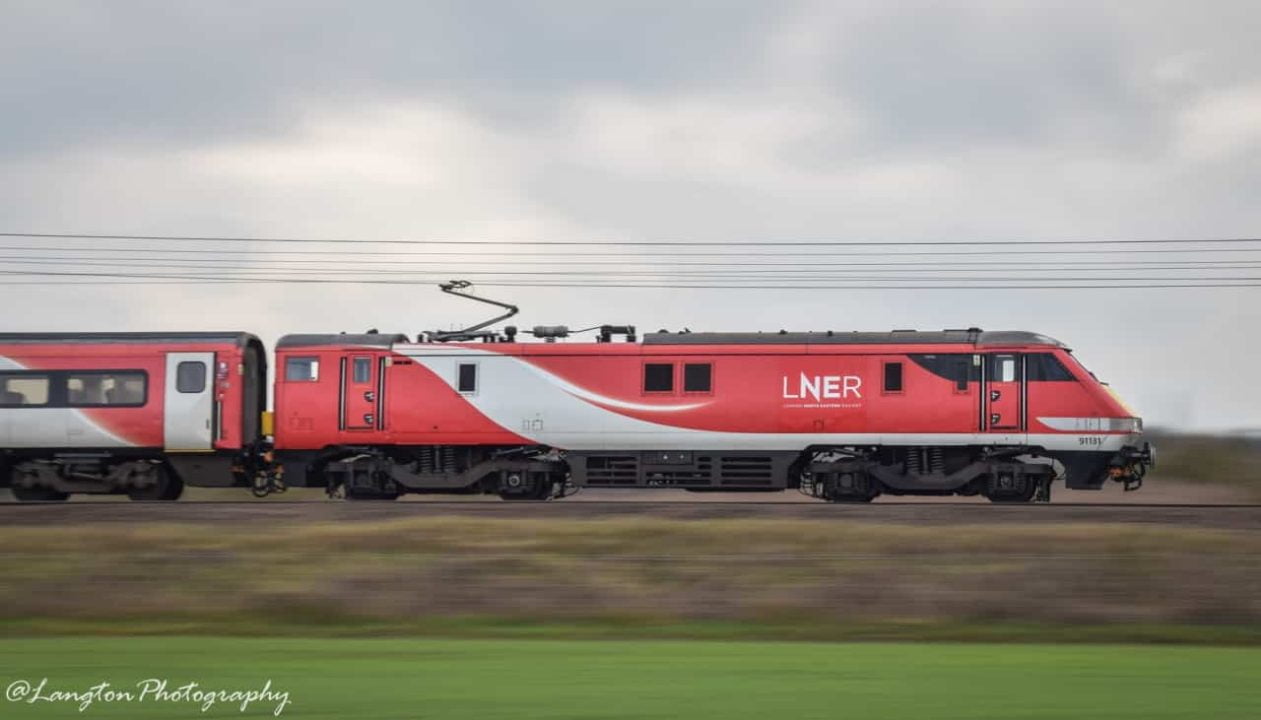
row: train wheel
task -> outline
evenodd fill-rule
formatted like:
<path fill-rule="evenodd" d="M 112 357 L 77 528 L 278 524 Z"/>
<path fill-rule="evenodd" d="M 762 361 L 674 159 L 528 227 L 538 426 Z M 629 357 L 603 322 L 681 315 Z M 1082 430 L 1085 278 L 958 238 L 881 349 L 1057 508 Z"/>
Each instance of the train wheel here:
<path fill-rule="evenodd" d="M 824 496 L 829 502 L 836 503 L 856 504 L 871 503 L 880 493 L 880 484 L 866 473 L 856 472 L 852 473 L 838 473 L 824 482 Z"/>
<path fill-rule="evenodd" d="M 988 485 L 985 495 L 990 502 L 1007 504 L 1020 503 L 1028 503 L 1033 500 L 1038 489 L 1038 485 L 1034 478 L 1026 476 L 1003 487 L 997 487 L 993 484 Z"/>
<path fill-rule="evenodd" d="M 362 501 L 395 501 L 403 494 L 386 470 L 378 468 L 367 472 L 356 472 L 353 476 L 351 482 L 344 487 L 344 496 L 345 500 Z"/>
<path fill-rule="evenodd" d="M 517 492 L 499 491 L 498 494 L 501 499 L 507 501 L 544 501 L 552 498 L 553 488 L 548 485 L 535 488 L 528 492 Z"/>
<path fill-rule="evenodd" d="M 127 495 L 133 501 L 174 501 L 180 498 L 184 489 L 183 481 L 167 466 L 161 465 L 154 470 L 157 475 L 157 480 L 155 484 L 146 488 L 128 490 Z"/>
<path fill-rule="evenodd" d="M 554 482 L 551 474 L 543 472 L 507 472 L 501 478 L 500 486 L 497 493 L 502 500 L 509 501 L 542 501 L 551 499 L 554 493 Z"/>
<path fill-rule="evenodd" d="M 25 502 L 59 502 L 67 500 L 70 494 L 50 488 L 42 487 L 12 487 L 11 491 L 13 495 L 18 501 Z"/>

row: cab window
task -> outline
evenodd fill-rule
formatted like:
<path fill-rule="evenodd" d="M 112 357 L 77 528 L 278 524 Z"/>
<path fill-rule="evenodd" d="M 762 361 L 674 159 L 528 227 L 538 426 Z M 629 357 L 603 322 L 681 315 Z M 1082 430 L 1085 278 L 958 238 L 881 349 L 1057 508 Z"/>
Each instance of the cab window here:
<path fill-rule="evenodd" d="M 313 382 L 319 380 L 319 358 L 307 357 L 291 357 L 286 359 L 286 365 L 285 380 L 291 382 Z"/>
<path fill-rule="evenodd" d="M 1029 381 L 1069 382 L 1075 379 L 1063 364 L 1052 353 L 1035 353 L 1027 356 L 1027 372 Z"/>
<path fill-rule="evenodd" d="M 990 366 L 989 381 L 1008 383 L 1017 381 L 1017 358 L 1013 355 L 995 355 L 990 358 Z"/>
<path fill-rule="evenodd" d="M 371 382 L 372 359 L 369 357 L 353 357 L 352 376 L 352 381 L 357 384 L 365 384 Z"/>

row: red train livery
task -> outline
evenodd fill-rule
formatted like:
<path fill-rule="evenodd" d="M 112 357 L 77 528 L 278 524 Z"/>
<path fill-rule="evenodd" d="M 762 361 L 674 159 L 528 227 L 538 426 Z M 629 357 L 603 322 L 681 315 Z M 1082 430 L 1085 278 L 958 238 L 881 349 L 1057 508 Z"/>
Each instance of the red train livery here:
<path fill-rule="evenodd" d="M 246 333 L 104 333 L 70 334 L 38 333 L 0 335 L 0 481 L 10 486 L 17 497 L 24 500 L 62 500 L 72 493 L 126 493 L 134 499 L 170 500 L 179 497 L 184 478 L 201 485 L 233 485 L 237 480 L 230 471 L 237 458 L 259 446 L 261 414 L 266 406 L 266 355 L 261 341 Z"/>
<path fill-rule="evenodd" d="M 72 493 L 125 493 L 134 499 L 175 499 L 184 485 L 253 487 L 258 495 L 287 486 L 317 486 L 352 499 L 391 499 L 408 492 L 496 493 L 506 499 L 556 499 L 583 487 L 671 487 L 699 491 L 770 491 L 794 488 L 829 501 L 866 502 L 879 495 L 983 495 L 997 502 L 1046 499 L 1056 478 L 1072 489 L 1097 489 L 1111 479 L 1136 489 L 1152 460 L 1139 420 L 1058 341 L 1029 332 L 753 333 L 653 333 L 636 342 L 632 328 L 604 326 L 598 342 L 517 342 L 515 331 L 470 335 L 481 342 L 445 342 L 437 335 L 419 343 L 393 334 L 288 335 L 275 349 L 274 415 L 266 410 L 267 357 L 261 341 L 247 333 L 0 334 L 0 481 L 22 500 L 60 500 Z M 566 335 L 538 327 L 536 337 Z M 626 333 L 628 342 L 613 342 L 614 332 Z"/>

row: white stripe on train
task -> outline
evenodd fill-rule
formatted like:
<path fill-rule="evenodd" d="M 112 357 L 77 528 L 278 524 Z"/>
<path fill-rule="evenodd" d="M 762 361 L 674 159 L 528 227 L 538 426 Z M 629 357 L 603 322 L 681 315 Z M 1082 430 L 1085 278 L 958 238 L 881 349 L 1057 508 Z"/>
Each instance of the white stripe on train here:
<path fill-rule="evenodd" d="M 576 394 L 570 382 L 520 358 L 472 347 L 395 346 L 395 351 L 426 367 L 456 391 L 459 362 L 495 358 L 494 363 L 480 363 L 476 393 L 463 393 L 464 399 L 501 427 L 543 445 L 570 450 L 704 450 L 720 448 L 735 450 L 798 450 L 811 445 L 1032 445 L 1058 451 L 1114 452 L 1137 441 L 1137 434 L 1093 434 L 1089 435 L 966 433 L 873 433 L 851 434 L 808 433 L 737 433 L 679 428 L 628 417 L 593 404 L 599 396 L 586 390 Z"/>

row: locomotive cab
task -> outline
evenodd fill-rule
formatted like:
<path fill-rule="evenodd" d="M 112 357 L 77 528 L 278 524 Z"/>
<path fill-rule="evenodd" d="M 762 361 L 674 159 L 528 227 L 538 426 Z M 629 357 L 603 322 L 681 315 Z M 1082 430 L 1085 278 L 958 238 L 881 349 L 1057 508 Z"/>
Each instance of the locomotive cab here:
<path fill-rule="evenodd" d="M 307 477 L 307 456 L 315 456 L 329 448 L 347 448 L 382 445 L 389 443 L 389 432 L 386 425 L 389 370 L 394 362 L 390 349 L 396 343 L 407 342 L 407 336 L 400 334 L 305 334 L 284 336 L 276 343 L 277 373 L 275 386 L 274 437 L 275 450 L 295 460 L 285 463 L 286 482 L 293 485 L 321 484 L 322 480 Z"/>

